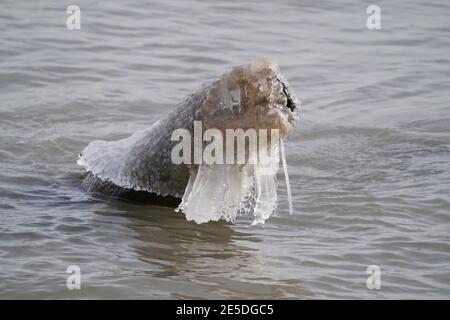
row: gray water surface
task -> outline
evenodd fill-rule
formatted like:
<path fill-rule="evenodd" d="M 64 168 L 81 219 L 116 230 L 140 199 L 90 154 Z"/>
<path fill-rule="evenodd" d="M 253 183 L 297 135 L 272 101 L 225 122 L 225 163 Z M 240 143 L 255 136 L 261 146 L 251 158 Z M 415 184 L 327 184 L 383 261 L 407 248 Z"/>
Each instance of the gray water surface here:
<path fill-rule="evenodd" d="M 68 30 L 66 24 L 68 1 L 3 1 L 0 5 L 0 298 L 339 298 L 389 299 L 398 298 L 450 298 L 450 6 L 447 1 L 378 1 L 382 16 L 382 30 L 370 31 L 366 27 L 368 1 L 281 1 L 277 2 L 221 1 L 109 1 L 98 3 L 85 0 L 75 1 L 81 8 L 81 30 Z M 286 146 L 295 214 L 289 215 L 283 176 L 279 177 L 280 203 L 276 214 L 263 226 L 233 225 L 222 222 L 196 225 L 171 209 L 87 194 L 81 186 L 82 169 L 76 165 L 77 154 L 93 139 L 119 139 L 148 126 L 165 115 L 188 94 L 236 64 L 245 64 L 263 55 L 276 61 L 303 103 L 299 124 Z M 67 266 L 79 265 L 82 276 L 81 290 L 66 289 Z M 369 290 L 366 285 L 368 265 L 381 267 L 381 290 Z"/>

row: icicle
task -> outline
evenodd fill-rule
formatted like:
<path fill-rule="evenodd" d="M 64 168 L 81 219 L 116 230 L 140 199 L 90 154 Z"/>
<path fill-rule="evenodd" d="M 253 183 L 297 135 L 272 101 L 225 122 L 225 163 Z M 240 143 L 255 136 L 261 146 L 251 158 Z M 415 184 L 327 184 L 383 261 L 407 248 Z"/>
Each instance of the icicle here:
<path fill-rule="evenodd" d="M 254 173 L 256 202 L 255 204 L 253 213 L 255 218 L 252 224 L 263 224 L 275 210 L 277 205 L 276 175 L 279 165 L 279 147 L 278 143 L 275 143 L 270 150 L 270 155 L 268 161 L 260 162 L 254 166 Z"/>
<path fill-rule="evenodd" d="M 285 178 L 287 193 L 289 208 L 289 214 L 292 215 L 293 213 L 292 198 L 290 185 L 288 173 L 287 169 L 287 165 L 286 161 L 285 156 L 284 142 L 283 139 L 280 139 L 281 153 L 281 157 L 284 174 Z"/>
<path fill-rule="evenodd" d="M 275 210 L 277 205 L 276 174 L 279 168 L 280 154 L 280 147 L 277 142 L 271 149 L 268 163 L 261 163 L 253 161 L 258 154 L 254 153 L 249 155 L 249 163 L 242 166 L 238 165 L 221 165 L 215 164 L 211 165 L 201 164 L 196 172 L 192 171 L 181 205 L 176 210 L 184 212 L 187 220 L 202 223 L 223 219 L 234 223 L 237 214 L 246 215 L 252 214 L 254 218 L 253 224 L 263 224 Z M 281 153 L 288 191 L 289 208 L 292 214 L 292 202 L 283 146 Z"/>

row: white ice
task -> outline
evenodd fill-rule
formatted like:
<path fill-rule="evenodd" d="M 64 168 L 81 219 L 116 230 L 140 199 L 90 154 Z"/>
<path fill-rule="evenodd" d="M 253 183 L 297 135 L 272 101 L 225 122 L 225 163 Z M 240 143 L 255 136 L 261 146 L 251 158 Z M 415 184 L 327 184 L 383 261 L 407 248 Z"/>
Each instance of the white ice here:
<path fill-rule="evenodd" d="M 245 215 L 252 214 L 254 219 L 252 224 L 263 224 L 275 210 L 277 205 L 277 186 L 276 175 L 279 165 L 280 156 L 278 143 L 270 151 L 269 164 L 263 165 L 256 160 L 257 164 L 233 165 L 212 165 L 200 164 L 197 172 L 193 170 L 182 201 L 177 210 L 184 212 L 187 220 L 202 223 L 223 219 L 230 222 L 234 222 L 239 214 Z M 290 212 L 292 212 L 292 205 L 283 146 L 281 143 L 281 156 L 286 179 Z"/>

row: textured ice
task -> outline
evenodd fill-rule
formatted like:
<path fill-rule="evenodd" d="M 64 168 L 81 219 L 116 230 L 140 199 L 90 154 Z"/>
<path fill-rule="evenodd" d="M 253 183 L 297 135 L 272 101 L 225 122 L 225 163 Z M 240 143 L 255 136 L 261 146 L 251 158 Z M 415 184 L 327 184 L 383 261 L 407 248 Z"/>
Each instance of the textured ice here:
<path fill-rule="evenodd" d="M 156 124 L 147 129 L 135 133 L 127 138 L 111 142 L 99 140 L 91 142 L 83 151 L 78 158 L 77 164 L 84 167 L 94 175 L 103 180 L 107 180 L 119 186 L 125 187 L 136 190 L 152 192 L 153 190 L 143 185 L 138 184 L 129 173 L 126 164 L 132 150 L 140 141 L 145 141 L 145 137 Z"/>
<path fill-rule="evenodd" d="M 217 164 L 211 165 L 201 164 L 197 171 L 192 171 L 186 190 L 181 203 L 177 209 L 185 213 L 187 219 L 200 223 L 222 219 L 227 221 L 234 222 L 238 214 L 253 214 L 254 218 L 253 224 L 262 223 L 274 212 L 277 203 L 276 176 L 279 165 L 279 158 L 278 143 L 274 145 L 269 155 L 269 160 L 267 164 L 255 160 L 256 164 L 235 165 Z M 258 157 L 254 152 L 250 157 Z"/>
<path fill-rule="evenodd" d="M 284 141 L 280 140 L 281 151 L 281 155 L 282 163 L 284 174 L 286 186 L 287 194 L 289 208 L 289 212 L 292 216 L 293 213 L 292 196 L 289 178 L 287 167 L 287 164 L 285 154 Z"/>
<path fill-rule="evenodd" d="M 120 194 L 121 190 L 132 190 L 145 191 L 163 196 L 168 195 L 182 199 L 178 209 L 185 213 L 187 219 L 200 223 L 222 219 L 234 222 L 238 214 L 254 215 L 254 223 L 263 223 L 275 210 L 277 201 L 276 184 L 276 174 L 279 164 L 278 145 L 270 160 L 271 165 L 267 167 L 261 163 L 255 164 L 236 165 L 174 164 L 171 158 L 171 151 L 178 141 L 172 141 L 171 136 L 175 129 L 185 129 L 193 135 L 195 121 L 201 121 L 203 130 L 214 128 L 220 130 L 224 134 L 227 129 L 278 129 L 282 138 L 286 138 L 296 121 L 298 102 L 293 92 L 275 64 L 266 59 L 260 59 L 251 64 L 236 67 L 189 96 L 172 112 L 149 128 L 124 139 L 116 141 L 92 141 L 81 153 L 77 163 L 85 168 L 90 173 L 84 182 L 86 189 L 100 192 Z M 285 168 L 286 183 L 290 182 Z M 288 185 L 288 198 L 291 202 L 290 189 Z M 283 157 L 284 169 L 286 164 Z"/>

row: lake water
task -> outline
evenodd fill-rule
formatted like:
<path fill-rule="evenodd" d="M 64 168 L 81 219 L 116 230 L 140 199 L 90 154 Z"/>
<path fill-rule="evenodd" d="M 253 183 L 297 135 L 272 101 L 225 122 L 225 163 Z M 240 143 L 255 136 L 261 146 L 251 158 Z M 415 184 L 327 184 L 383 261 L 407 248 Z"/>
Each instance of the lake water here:
<path fill-rule="evenodd" d="M 366 24 L 368 1 L 284 1 L 263 3 L 244 1 L 115 1 L 99 2 L 76 0 L 81 9 L 81 30 L 67 30 L 66 23 L 68 1 L 1 1 L 0 12 L 0 298 L 297 298 L 301 299 L 346 298 L 383 299 L 406 298 L 450 298 L 450 6 L 447 1 L 376 1 L 381 9 L 381 30 L 368 30 Z M 303 103 L 298 126 L 286 146 L 293 198 L 294 215 L 289 215 L 282 173 L 279 177 L 279 210 L 263 226 L 233 225 L 222 222 L 196 225 L 171 209 L 86 194 L 81 185 L 83 169 L 76 165 L 78 153 L 93 139 L 119 139 L 148 126 L 165 115 L 188 94 L 234 65 L 245 64 L 263 55 L 276 61 Z M 81 270 L 81 290 L 66 289 L 67 266 L 78 265 Z M 378 265 L 381 270 L 381 289 L 369 290 L 366 285 L 368 265 Z"/>

